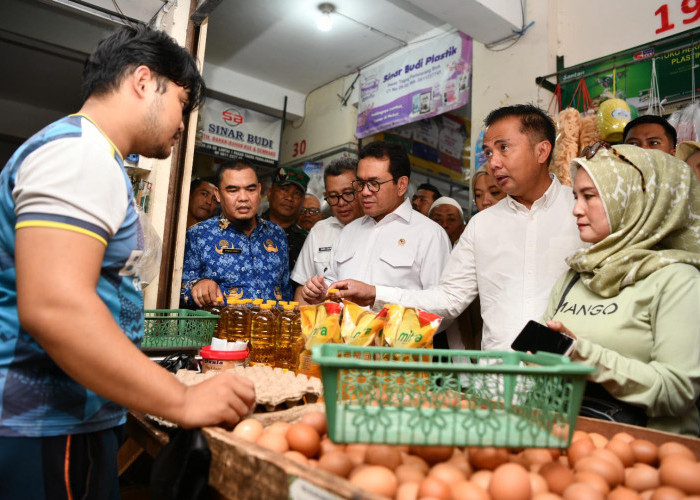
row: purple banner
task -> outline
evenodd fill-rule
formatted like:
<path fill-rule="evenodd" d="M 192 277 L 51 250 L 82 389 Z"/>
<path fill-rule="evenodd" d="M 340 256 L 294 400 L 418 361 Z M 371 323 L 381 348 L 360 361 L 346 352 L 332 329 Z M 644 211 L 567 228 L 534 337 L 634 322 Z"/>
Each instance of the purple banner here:
<path fill-rule="evenodd" d="M 360 79 L 360 98 L 356 136 L 362 138 L 401 125 L 441 114 L 466 105 L 469 101 L 472 54 L 472 38 L 460 32 L 455 32 L 434 39 L 417 46 L 405 49 L 362 71 Z"/>

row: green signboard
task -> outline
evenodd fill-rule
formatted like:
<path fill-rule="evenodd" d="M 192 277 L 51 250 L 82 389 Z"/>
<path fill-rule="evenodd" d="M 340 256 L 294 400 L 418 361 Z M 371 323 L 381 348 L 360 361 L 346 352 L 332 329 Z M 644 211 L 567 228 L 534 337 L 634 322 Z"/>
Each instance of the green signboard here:
<path fill-rule="evenodd" d="M 582 101 L 575 91 L 581 78 L 584 78 L 590 95 L 594 102 L 604 91 L 623 99 L 640 109 L 644 109 L 648 106 L 652 76 L 652 60 L 655 60 L 660 99 L 672 102 L 691 98 L 693 84 L 691 70 L 694 52 L 695 61 L 694 65 L 696 93 L 700 88 L 700 29 L 691 34 L 664 40 L 615 54 L 570 68 L 561 70 L 558 75 L 558 80 L 561 85 L 561 107 L 573 106 L 582 111 Z"/>

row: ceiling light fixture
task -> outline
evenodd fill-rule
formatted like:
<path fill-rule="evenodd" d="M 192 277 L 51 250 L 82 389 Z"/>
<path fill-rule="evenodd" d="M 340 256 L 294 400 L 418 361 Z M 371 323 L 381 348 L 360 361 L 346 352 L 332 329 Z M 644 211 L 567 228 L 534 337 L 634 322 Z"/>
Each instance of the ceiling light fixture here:
<path fill-rule="evenodd" d="M 317 28 L 321 31 L 326 32 L 332 30 L 332 22 L 331 13 L 335 12 L 335 6 L 330 3 L 322 3 L 317 6 L 321 13 L 317 21 Z"/>

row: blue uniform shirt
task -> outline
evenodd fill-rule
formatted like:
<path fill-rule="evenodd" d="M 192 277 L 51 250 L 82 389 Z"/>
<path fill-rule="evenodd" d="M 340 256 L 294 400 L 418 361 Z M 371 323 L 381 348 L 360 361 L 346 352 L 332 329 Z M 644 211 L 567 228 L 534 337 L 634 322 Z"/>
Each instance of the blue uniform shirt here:
<path fill-rule="evenodd" d="M 292 300 L 293 291 L 289 279 L 288 256 L 288 244 L 284 231 L 276 224 L 258 217 L 256 226 L 250 236 L 233 228 L 222 214 L 204 221 L 187 229 L 181 295 L 182 302 L 185 307 L 196 307 L 191 295 L 191 288 L 196 280 L 211 279 L 217 283 L 223 294 L 236 298 L 261 298 L 267 300 Z"/>

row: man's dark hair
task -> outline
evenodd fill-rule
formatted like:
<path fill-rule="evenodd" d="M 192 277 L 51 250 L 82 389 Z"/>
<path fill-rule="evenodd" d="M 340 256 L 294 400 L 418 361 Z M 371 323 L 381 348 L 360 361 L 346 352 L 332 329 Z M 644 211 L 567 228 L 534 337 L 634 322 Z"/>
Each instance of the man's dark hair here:
<path fill-rule="evenodd" d="M 663 127 L 665 132 L 673 147 L 676 148 L 677 138 L 677 131 L 665 118 L 654 115 L 642 115 L 627 123 L 623 131 L 623 143 L 627 140 L 628 136 L 633 128 L 639 125 L 648 124 L 657 124 Z"/>
<path fill-rule="evenodd" d="M 431 192 L 433 196 L 433 202 L 435 201 L 442 196 L 438 188 L 431 184 L 427 183 L 423 183 L 417 187 L 416 191 L 423 190 L 425 190 Z"/>
<path fill-rule="evenodd" d="M 405 176 L 410 178 L 410 174 L 411 170 L 410 163 L 407 153 L 401 145 L 397 143 L 385 141 L 375 141 L 361 148 L 358 155 L 360 160 L 370 157 L 382 160 L 389 159 L 389 171 L 392 177 L 395 184 L 401 176 Z"/>
<path fill-rule="evenodd" d="M 328 177 L 335 177 L 343 174 L 347 172 L 355 174 L 357 168 L 358 160 L 353 158 L 346 157 L 334 160 L 325 168 L 324 173 L 324 183 Z"/>
<path fill-rule="evenodd" d="M 187 115 L 201 103 L 204 95 L 205 85 L 192 55 L 167 34 L 144 25 L 139 24 L 134 26 L 124 26 L 107 38 L 101 41 L 94 52 L 88 57 L 83 70 L 82 95 L 83 102 L 93 95 L 98 96 L 107 94 L 115 90 L 124 78 L 139 66 L 145 65 L 158 76 L 158 91 L 165 92 L 168 80 L 188 90 L 189 100 L 182 114 Z"/>
<path fill-rule="evenodd" d="M 259 183 L 259 180 L 255 166 L 252 163 L 245 159 L 238 159 L 222 163 L 219 167 L 217 171 L 217 187 L 221 188 L 221 183 L 223 175 L 226 170 L 236 170 L 238 171 L 248 169 L 252 169 L 256 176 L 256 179 Z"/>
<path fill-rule="evenodd" d="M 531 104 L 519 104 L 517 105 L 507 106 L 496 109 L 489 113 L 484 122 L 486 127 L 488 127 L 497 122 L 510 117 L 518 117 L 521 123 L 520 132 L 528 135 L 532 144 L 544 141 L 550 142 L 551 150 L 546 160 L 546 164 L 549 165 L 554 148 L 556 137 L 556 131 L 555 126 L 551 118 L 541 109 Z"/>
<path fill-rule="evenodd" d="M 204 183 L 211 183 L 212 185 L 216 185 L 215 183 L 215 179 L 211 178 L 196 177 L 191 181 L 189 194 L 192 196 L 193 192 L 200 186 Z"/>

